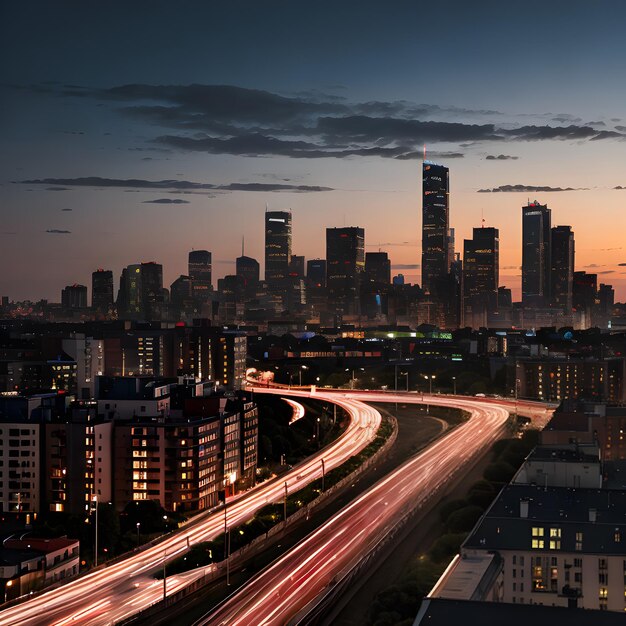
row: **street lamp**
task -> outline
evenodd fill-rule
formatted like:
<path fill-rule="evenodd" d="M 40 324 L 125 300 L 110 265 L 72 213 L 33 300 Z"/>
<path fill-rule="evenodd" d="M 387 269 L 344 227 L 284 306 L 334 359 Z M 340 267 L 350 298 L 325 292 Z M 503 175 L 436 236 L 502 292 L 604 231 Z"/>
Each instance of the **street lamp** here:
<path fill-rule="evenodd" d="M 10 587 L 12 586 L 13 582 L 12 580 L 8 580 L 6 583 L 5 588 L 5 593 L 4 602 L 6 603 L 8 600 L 8 592 Z"/>
<path fill-rule="evenodd" d="M 302 371 L 304 368 L 304 370 L 308 369 L 308 366 L 304 365 L 301 365 L 299 371 L 299 386 L 302 386 Z"/>
<path fill-rule="evenodd" d="M 429 395 L 432 395 L 432 384 L 433 380 L 437 377 L 434 375 L 424 375 L 424 378 L 429 381 Z M 427 403 L 427 412 L 429 412 L 429 403 Z"/>
<path fill-rule="evenodd" d="M 453 395 L 457 396 L 456 395 L 457 393 L 456 382 L 456 377 L 454 376 L 452 377 L 453 385 Z"/>
<path fill-rule="evenodd" d="M 317 437 L 318 450 L 320 447 L 320 417 L 317 417 L 316 422 L 316 439 Z"/>
<path fill-rule="evenodd" d="M 140 543 L 140 527 L 141 523 L 139 522 L 136 523 L 137 533 L 137 544 L 139 547 Z"/>
<path fill-rule="evenodd" d="M 325 461 L 323 457 L 321 460 L 322 477 L 321 488 L 321 489 L 322 494 L 325 490 Z"/>
<path fill-rule="evenodd" d="M 347 372 L 351 371 L 351 383 L 350 388 L 354 390 L 355 380 L 355 372 L 357 368 L 346 368 L 345 371 Z M 362 367 L 357 370 L 363 371 L 366 369 Z"/>
<path fill-rule="evenodd" d="M 93 501 L 95 505 L 94 514 L 95 512 L 95 556 L 94 563 L 96 568 L 98 565 L 98 498 L 97 494 L 93 494 Z"/>
<path fill-rule="evenodd" d="M 400 374 L 401 376 L 405 376 L 406 386 L 406 392 L 409 392 L 409 373 L 408 371 L 406 372 L 401 372 Z"/>

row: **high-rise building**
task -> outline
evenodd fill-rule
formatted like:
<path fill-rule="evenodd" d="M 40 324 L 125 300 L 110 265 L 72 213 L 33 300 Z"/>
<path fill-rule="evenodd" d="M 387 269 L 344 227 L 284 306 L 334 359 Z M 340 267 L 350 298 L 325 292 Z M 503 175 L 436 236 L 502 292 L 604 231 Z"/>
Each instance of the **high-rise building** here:
<path fill-rule="evenodd" d="M 92 273 L 92 307 L 95 311 L 106 315 L 113 307 L 113 274 L 111 270 L 98 269 Z"/>
<path fill-rule="evenodd" d="M 326 286 L 326 260 L 322 259 L 307 260 L 307 269 L 306 280 L 307 288 L 322 288 Z"/>
<path fill-rule="evenodd" d="M 248 288 L 252 287 L 259 282 L 260 274 L 259 263 L 253 258 L 242 255 L 236 259 L 236 274 L 242 278 L 244 282 L 244 286 Z"/>
<path fill-rule="evenodd" d="M 212 290 L 212 253 L 206 250 L 192 250 L 188 256 L 188 273 L 192 283 L 192 296 L 197 302 L 202 303 L 210 299 L 210 295 Z"/>
<path fill-rule="evenodd" d="M 292 216 L 290 211 L 270 211 L 265 213 L 265 279 L 271 289 L 282 289 L 285 285 L 289 270 L 289 263 L 291 258 L 292 236 Z"/>
<path fill-rule="evenodd" d="M 365 268 L 364 281 L 373 283 L 390 285 L 391 280 L 391 263 L 386 252 L 367 252 L 365 255 Z"/>
<path fill-rule="evenodd" d="M 552 303 L 556 307 L 571 313 L 573 302 L 573 284 L 575 251 L 574 234 L 570 226 L 557 226 L 552 228 L 551 234 L 552 238 L 551 245 L 551 259 Z"/>
<path fill-rule="evenodd" d="M 444 278 L 448 273 L 450 264 L 449 197 L 449 171 L 447 167 L 424 161 L 423 166 L 423 196 L 422 219 L 422 287 L 424 291 L 435 295 L 438 280 Z"/>
<path fill-rule="evenodd" d="M 290 260 L 289 267 L 289 277 L 292 279 L 305 279 L 305 257 L 298 255 L 292 255 Z"/>
<path fill-rule="evenodd" d="M 536 201 L 522 207 L 522 301 L 525 306 L 545 306 L 550 303 L 551 281 L 551 212 L 547 205 L 541 205 Z"/>
<path fill-rule="evenodd" d="M 83 285 L 74 284 L 65 287 L 62 291 L 61 300 L 63 308 L 68 309 L 83 309 L 87 308 L 87 287 Z"/>
<path fill-rule="evenodd" d="M 123 318 L 132 319 L 157 320 L 161 319 L 164 300 L 163 278 L 162 265 L 154 262 L 129 265 L 123 269 L 120 281 L 120 287 L 118 295 L 118 315 Z"/>
<path fill-rule="evenodd" d="M 192 296 L 192 282 L 189 276 L 181 275 L 170 285 L 170 302 L 173 315 L 181 316 L 188 312 L 192 312 L 194 299 Z"/>
<path fill-rule="evenodd" d="M 327 260 L 327 281 L 329 301 L 337 308 L 346 313 L 356 313 L 358 306 L 358 297 L 361 280 L 365 265 L 364 242 L 364 229 L 358 227 L 326 228 Z"/>
<path fill-rule="evenodd" d="M 473 239 L 464 241 L 463 279 L 465 320 L 474 327 L 487 326 L 487 313 L 497 310 L 499 270 L 499 229 L 491 227 L 473 228 Z"/>

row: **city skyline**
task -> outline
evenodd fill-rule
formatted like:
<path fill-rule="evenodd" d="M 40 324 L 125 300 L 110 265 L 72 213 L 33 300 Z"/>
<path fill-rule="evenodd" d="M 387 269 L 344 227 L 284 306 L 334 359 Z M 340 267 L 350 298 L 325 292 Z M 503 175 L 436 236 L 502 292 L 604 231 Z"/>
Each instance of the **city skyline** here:
<path fill-rule="evenodd" d="M 373 2 L 333 9 L 334 20 L 326 20 L 324 7 L 306 12 L 245 4 L 245 19 L 238 20 L 237 8 L 193 6 L 191 13 L 171 11 L 166 3 L 137 3 L 122 14 L 120 2 L 83 14 L 72 1 L 52 8 L 41 2 L 3 8 L 3 56 L 12 60 L 1 67 L 3 153 L 0 201 L 5 208 L 0 261 L 12 269 L 0 278 L 0 293 L 16 300 L 46 298 L 57 301 L 63 285 L 88 282 L 97 267 L 112 269 L 116 277 L 128 263 L 154 260 L 164 265 L 167 286 L 185 272 L 189 249 L 211 250 L 215 279 L 233 273 L 242 235 L 246 241 L 246 254 L 263 262 L 262 210 L 293 210 L 293 252 L 308 259 L 324 256 L 325 228 L 352 225 L 366 229 L 366 251 L 388 251 L 395 272 L 421 284 L 421 161 L 425 142 L 428 158 L 451 168 L 450 223 L 461 243 L 481 221 L 500 230 L 501 281 L 520 300 L 521 234 L 520 206 L 533 199 L 552 208 L 552 224 L 571 224 L 576 233 L 577 268 L 596 271 L 615 287 L 617 300 L 626 300 L 625 254 L 621 239 L 625 180 L 618 166 L 624 155 L 623 71 L 619 61 L 626 45 L 617 28 L 626 9 L 615 2 L 607 2 L 616 18 L 608 22 L 582 2 L 529 3 L 515 13 L 492 2 L 471 9 L 458 1 L 449 3 L 446 32 L 430 33 L 420 8 L 400 1 L 397 12 L 380 13 Z M 224 27 L 204 38 L 202 26 L 219 20 Z M 508 17 L 507 29 L 493 28 Z"/>

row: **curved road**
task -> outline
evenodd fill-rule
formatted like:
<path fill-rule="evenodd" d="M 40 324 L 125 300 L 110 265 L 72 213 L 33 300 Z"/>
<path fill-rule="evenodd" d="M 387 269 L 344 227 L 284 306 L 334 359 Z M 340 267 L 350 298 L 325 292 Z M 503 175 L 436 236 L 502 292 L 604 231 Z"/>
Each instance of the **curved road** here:
<path fill-rule="evenodd" d="M 285 625 L 311 603 L 321 596 L 384 537 L 404 514 L 416 507 L 425 506 L 437 491 L 441 489 L 451 474 L 457 471 L 498 438 L 514 404 L 510 401 L 486 400 L 439 396 L 420 397 L 415 395 L 371 392 L 351 393 L 344 395 L 350 399 L 367 397 L 368 401 L 379 402 L 425 403 L 462 409 L 471 412 L 471 418 L 395 470 L 335 515 L 293 549 L 248 583 L 215 610 L 197 622 L 196 626 L 210 626 Z M 525 412 L 535 410 L 540 416 L 547 414 L 543 407 L 538 409 L 536 403 L 525 403 Z"/>
<path fill-rule="evenodd" d="M 121 561 L 102 568 L 24 602 L 0 611 L 0 626 L 30 626 L 103 625 L 113 624 L 138 612 L 163 597 L 163 585 L 161 581 L 155 581 L 151 574 L 162 567 L 164 558 L 169 559 L 186 550 L 190 545 L 215 538 L 224 531 L 224 511 L 222 509 L 210 515 L 203 516 L 159 543 L 129 556 Z M 337 440 L 284 475 L 279 479 L 227 500 L 227 523 L 229 527 L 236 526 L 251 518 L 256 511 L 268 503 L 280 501 L 284 495 L 284 484 L 286 480 L 290 492 L 301 488 L 321 475 L 321 459 L 327 471 L 341 464 L 364 447 L 374 438 L 381 421 L 380 413 L 357 399 L 319 392 L 314 394 L 315 398 L 336 404 L 346 410 L 351 418 L 347 428 Z M 204 568 L 166 579 L 168 595 L 184 584 L 191 582 L 205 573 Z M 285 394 L 284 390 L 254 389 L 259 393 Z M 291 391 L 290 396 L 310 396 L 311 392 Z"/>

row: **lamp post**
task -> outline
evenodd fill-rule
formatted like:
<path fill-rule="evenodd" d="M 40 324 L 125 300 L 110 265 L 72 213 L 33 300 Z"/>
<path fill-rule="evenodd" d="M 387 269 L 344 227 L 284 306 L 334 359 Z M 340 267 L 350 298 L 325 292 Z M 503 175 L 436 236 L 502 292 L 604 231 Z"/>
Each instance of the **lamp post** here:
<path fill-rule="evenodd" d="M 317 417 L 316 422 L 316 432 L 317 444 L 318 450 L 320 447 L 320 417 Z"/>
<path fill-rule="evenodd" d="M 424 378 L 429 381 L 429 395 L 432 395 L 432 384 L 433 380 L 437 377 L 434 375 L 424 375 Z M 427 402 L 427 412 L 429 412 L 429 405 Z"/>
<path fill-rule="evenodd" d="M 96 568 L 98 565 L 98 498 L 97 494 L 93 494 L 93 501 L 95 505 L 94 514 L 95 512 L 95 555 L 94 562 Z"/>
<path fill-rule="evenodd" d="M 140 543 L 140 527 L 141 523 L 139 522 L 136 523 L 137 533 L 137 544 L 139 547 Z"/>
<path fill-rule="evenodd" d="M 405 376 L 406 384 L 406 392 L 409 392 L 409 373 L 408 371 L 406 372 L 401 372 L 400 376 Z"/>
<path fill-rule="evenodd" d="M 5 585 L 5 589 L 4 600 L 5 604 L 8 600 L 8 594 L 9 590 L 13 583 L 13 581 L 12 580 L 8 580 Z"/>
<path fill-rule="evenodd" d="M 322 494 L 325 490 L 325 461 L 323 457 L 321 460 L 322 475 L 321 490 Z"/>
<path fill-rule="evenodd" d="M 455 376 L 452 377 L 453 385 L 453 395 L 457 396 L 456 378 Z"/>
<path fill-rule="evenodd" d="M 304 365 L 301 365 L 299 371 L 299 385 L 301 388 L 302 384 L 302 371 L 304 368 L 304 370 L 308 369 L 308 366 Z"/>
<path fill-rule="evenodd" d="M 284 520 L 286 523 L 287 515 L 287 509 L 288 489 L 288 485 L 286 480 L 284 483 L 284 493 L 285 491 L 284 500 Z"/>
<path fill-rule="evenodd" d="M 163 566 L 163 598 L 164 604 L 166 601 L 166 593 L 167 589 L 166 580 L 166 566 L 167 548 L 164 549 Z"/>

